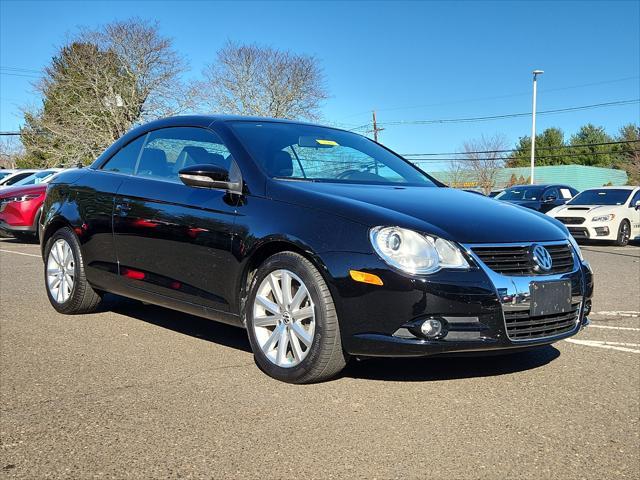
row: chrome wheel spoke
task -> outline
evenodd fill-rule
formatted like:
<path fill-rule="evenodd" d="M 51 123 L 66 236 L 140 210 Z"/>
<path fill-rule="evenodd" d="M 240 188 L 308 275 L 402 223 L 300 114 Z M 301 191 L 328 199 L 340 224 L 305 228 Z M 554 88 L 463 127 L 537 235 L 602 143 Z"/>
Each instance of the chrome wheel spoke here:
<path fill-rule="evenodd" d="M 294 358 L 294 359 L 299 362 L 303 359 L 303 354 L 299 339 L 293 329 L 290 332 L 290 341 Z"/>
<path fill-rule="evenodd" d="M 287 328 L 283 328 L 281 331 L 280 336 L 278 341 L 277 358 L 276 360 L 278 364 L 284 364 L 287 354 L 287 350 L 289 342 L 289 332 Z"/>
<path fill-rule="evenodd" d="M 287 272 L 283 271 L 281 278 L 282 288 L 282 293 L 283 305 L 289 307 L 292 299 L 292 279 L 291 275 Z"/>
<path fill-rule="evenodd" d="M 283 297 L 283 293 L 278 279 L 272 272 L 268 277 L 269 284 L 271 288 L 271 291 L 275 300 L 279 306 L 284 305 Z"/>
<path fill-rule="evenodd" d="M 49 252 L 46 268 L 47 285 L 51 298 L 58 303 L 64 303 L 69 299 L 73 290 L 75 277 L 75 272 L 74 268 L 75 264 L 73 251 L 68 243 L 63 239 L 58 239 L 52 246 Z"/>
<path fill-rule="evenodd" d="M 255 327 L 262 327 L 275 326 L 282 320 L 282 316 L 279 314 L 275 315 L 267 315 L 258 317 L 254 317 L 253 322 Z"/>
<path fill-rule="evenodd" d="M 274 314 L 274 315 L 278 315 L 280 313 L 278 305 L 275 303 L 262 296 L 258 295 L 257 297 L 256 295 L 256 302 L 257 302 L 266 310 Z"/>
<path fill-rule="evenodd" d="M 312 342 L 313 338 L 312 334 L 308 332 L 300 323 L 296 322 L 291 324 L 291 328 L 293 333 L 306 345 L 304 346 L 310 347 Z"/>
<path fill-rule="evenodd" d="M 270 351 L 276 343 L 280 337 L 281 334 L 284 329 L 285 328 L 281 325 L 280 325 L 274 329 L 268 339 L 266 343 L 262 346 L 263 350 L 266 353 Z"/>
<path fill-rule="evenodd" d="M 53 289 L 57 288 L 60 286 L 61 280 L 61 275 L 55 275 L 53 279 L 50 280 L 50 288 Z"/>
<path fill-rule="evenodd" d="M 300 321 L 309 318 L 314 315 L 313 307 L 312 306 L 308 306 L 297 310 L 291 313 L 295 321 Z"/>
<path fill-rule="evenodd" d="M 296 366 L 305 359 L 309 352 L 312 344 L 315 330 L 315 313 L 313 301 L 306 286 L 296 274 L 288 270 L 280 269 L 272 272 L 263 279 L 257 290 L 252 308 L 252 317 L 250 321 L 250 325 L 260 348 L 268 360 L 279 367 L 288 368 Z"/>
<path fill-rule="evenodd" d="M 306 297 L 308 293 L 305 288 L 299 288 L 292 300 L 291 299 L 290 307 L 292 311 L 295 311 L 299 309 L 302 302 Z"/>

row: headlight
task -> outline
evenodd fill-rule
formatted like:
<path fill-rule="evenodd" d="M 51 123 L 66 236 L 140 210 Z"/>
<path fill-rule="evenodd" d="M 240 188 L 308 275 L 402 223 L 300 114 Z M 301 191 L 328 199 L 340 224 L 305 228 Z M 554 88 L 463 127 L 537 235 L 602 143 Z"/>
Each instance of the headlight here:
<path fill-rule="evenodd" d="M 615 218 L 615 214 L 609 214 L 607 215 L 602 215 L 593 217 L 591 221 L 594 222 L 604 222 L 613 220 Z"/>
<path fill-rule="evenodd" d="M 415 274 L 429 274 L 445 268 L 468 269 L 469 265 L 458 247 L 452 242 L 436 237 L 420 234 L 414 231 L 398 227 L 385 227 L 379 226 L 370 230 L 370 240 L 375 251 L 387 264 L 408 273 Z"/>
<path fill-rule="evenodd" d="M 21 202 L 31 200 L 39 197 L 42 194 L 28 194 L 24 195 L 12 197 L 11 197 L 0 200 L 2 203 Z"/>
<path fill-rule="evenodd" d="M 569 241 L 581 261 L 585 261 L 580 248 L 577 242 L 573 237 L 574 236 L 569 235 Z"/>

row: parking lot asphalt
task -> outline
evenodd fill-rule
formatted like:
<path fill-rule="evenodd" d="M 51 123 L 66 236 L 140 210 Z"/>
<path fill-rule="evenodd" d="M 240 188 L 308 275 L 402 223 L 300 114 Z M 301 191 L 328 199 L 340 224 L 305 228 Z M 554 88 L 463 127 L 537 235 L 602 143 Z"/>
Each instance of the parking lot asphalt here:
<path fill-rule="evenodd" d="M 0 239 L 0 476 L 10 478 L 424 478 L 445 479 L 640 478 L 640 247 L 585 246 L 583 251 L 596 273 L 593 325 L 571 339 L 538 350 L 501 357 L 430 359 L 378 359 L 351 363 L 341 377 L 322 384 L 298 386 L 279 383 L 257 370 L 243 330 L 156 307 L 110 296 L 100 314 L 66 317 L 55 312 L 46 299 L 38 245 Z"/>

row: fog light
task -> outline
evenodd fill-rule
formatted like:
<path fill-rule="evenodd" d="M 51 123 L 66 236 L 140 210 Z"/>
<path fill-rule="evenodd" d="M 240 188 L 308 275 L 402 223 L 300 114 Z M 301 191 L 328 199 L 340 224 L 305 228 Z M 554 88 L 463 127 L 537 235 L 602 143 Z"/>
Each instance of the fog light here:
<path fill-rule="evenodd" d="M 420 327 L 421 332 L 425 337 L 430 338 L 434 338 L 438 336 L 442 331 L 442 324 L 439 320 L 433 319 L 428 319 L 423 322 Z"/>
<path fill-rule="evenodd" d="M 610 232 L 608 227 L 596 227 L 595 229 L 597 237 L 598 236 L 605 236 L 609 235 Z"/>

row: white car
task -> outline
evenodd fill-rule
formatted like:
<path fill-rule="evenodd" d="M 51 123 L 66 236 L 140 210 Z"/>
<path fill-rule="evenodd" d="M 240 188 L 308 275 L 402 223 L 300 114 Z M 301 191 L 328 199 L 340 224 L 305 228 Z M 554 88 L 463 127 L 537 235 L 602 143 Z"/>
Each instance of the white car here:
<path fill-rule="evenodd" d="M 566 204 L 550 210 L 547 214 L 555 218 L 565 224 L 570 232 L 576 240 L 583 240 L 588 239 L 613 241 L 620 246 L 628 245 L 629 240 L 640 239 L 640 186 L 614 186 L 589 189 L 581 192 Z"/>
<path fill-rule="evenodd" d="M 0 187 L 7 187 L 11 186 L 15 183 L 39 171 L 35 169 L 16 169 L 11 171 L 11 173 L 2 176 L 0 180 Z"/>

